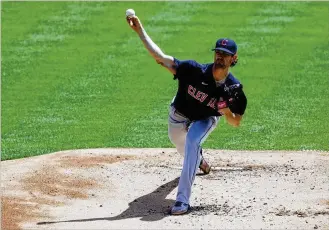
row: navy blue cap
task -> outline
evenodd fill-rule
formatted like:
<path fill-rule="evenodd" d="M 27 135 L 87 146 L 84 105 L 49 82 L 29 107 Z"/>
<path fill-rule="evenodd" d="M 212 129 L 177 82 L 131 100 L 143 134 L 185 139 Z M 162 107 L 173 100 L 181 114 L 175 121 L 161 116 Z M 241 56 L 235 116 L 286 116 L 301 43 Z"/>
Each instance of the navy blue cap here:
<path fill-rule="evenodd" d="M 219 50 L 223 51 L 232 55 L 236 54 L 237 50 L 237 46 L 235 42 L 233 40 L 225 38 L 222 38 L 218 40 L 217 41 L 214 49 L 212 49 L 213 51 L 218 50 Z"/>

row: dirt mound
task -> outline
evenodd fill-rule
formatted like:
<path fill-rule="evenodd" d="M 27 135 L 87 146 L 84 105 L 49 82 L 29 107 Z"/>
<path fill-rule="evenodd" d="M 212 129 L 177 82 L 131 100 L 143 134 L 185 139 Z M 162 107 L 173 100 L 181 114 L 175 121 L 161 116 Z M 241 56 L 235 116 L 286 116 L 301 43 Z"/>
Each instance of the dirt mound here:
<path fill-rule="evenodd" d="M 61 152 L 23 159 L 1 162 L 2 216 L 1 229 L 107 229 L 111 228 L 124 229 L 168 228 L 173 229 L 191 228 L 276 229 L 280 228 L 323 229 L 329 229 L 329 153 L 312 151 L 294 152 L 260 151 L 256 152 L 246 151 L 234 151 L 206 150 L 204 154 L 214 168 L 208 176 L 197 175 L 193 189 L 191 202 L 192 208 L 190 213 L 181 217 L 167 215 L 168 210 L 174 202 L 183 158 L 173 149 L 88 149 Z"/>

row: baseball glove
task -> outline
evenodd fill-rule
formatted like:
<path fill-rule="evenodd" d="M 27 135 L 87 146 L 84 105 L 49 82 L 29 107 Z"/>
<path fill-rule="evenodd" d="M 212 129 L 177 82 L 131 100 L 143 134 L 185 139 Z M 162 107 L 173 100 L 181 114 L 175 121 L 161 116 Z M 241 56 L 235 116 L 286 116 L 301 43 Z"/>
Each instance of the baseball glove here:
<path fill-rule="evenodd" d="M 232 112 L 234 113 L 243 114 L 246 104 L 246 98 L 244 93 L 242 89 L 243 89 L 243 85 L 241 84 L 233 84 L 235 85 L 226 86 L 224 87 L 223 100 L 219 100 L 218 105 L 218 109 L 229 107 Z"/>

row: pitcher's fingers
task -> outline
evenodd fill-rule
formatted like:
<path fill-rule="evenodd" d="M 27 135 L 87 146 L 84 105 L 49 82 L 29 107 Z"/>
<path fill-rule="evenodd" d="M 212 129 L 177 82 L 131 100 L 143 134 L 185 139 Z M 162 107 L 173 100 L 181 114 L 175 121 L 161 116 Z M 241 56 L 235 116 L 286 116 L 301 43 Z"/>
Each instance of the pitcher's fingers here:
<path fill-rule="evenodd" d="M 137 16 L 132 16 L 131 18 L 133 22 L 133 23 L 135 26 L 140 25 L 140 22 Z"/>
<path fill-rule="evenodd" d="M 130 17 L 126 17 L 126 20 L 128 24 L 132 27 L 133 25 L 133 23 Z"/>

